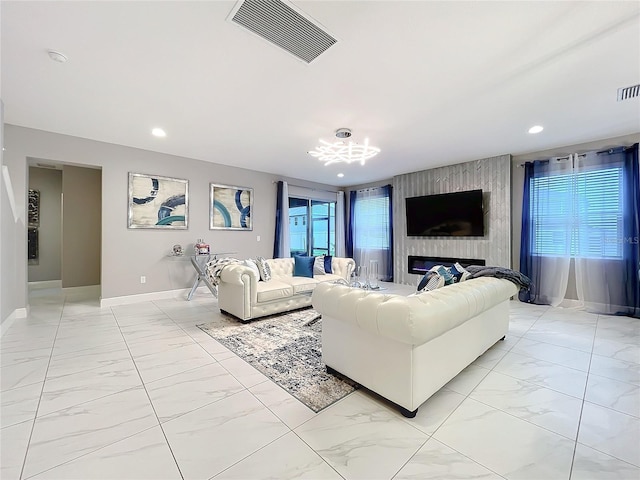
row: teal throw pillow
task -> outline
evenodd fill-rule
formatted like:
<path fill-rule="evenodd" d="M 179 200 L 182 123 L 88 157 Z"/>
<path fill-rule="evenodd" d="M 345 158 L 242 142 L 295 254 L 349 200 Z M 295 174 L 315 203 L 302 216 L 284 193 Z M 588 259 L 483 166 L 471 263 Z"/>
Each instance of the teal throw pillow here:
<path fill-rule="evenodd" d="M 294 276 L 305 277 L 313 278 L 313 268 L 315 260 L 315 257 L 311 256 L 294 256 Z"/>

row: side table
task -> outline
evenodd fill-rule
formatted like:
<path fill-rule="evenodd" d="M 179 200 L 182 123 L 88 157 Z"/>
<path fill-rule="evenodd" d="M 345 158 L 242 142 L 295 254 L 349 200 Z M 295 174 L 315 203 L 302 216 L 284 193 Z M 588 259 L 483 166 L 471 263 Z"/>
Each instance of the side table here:
<path fill-rule="evenodd" d="M 216 298 L 218 294 L 217 289 L 208 279 L 206 273 L 206 266 L 208 262 L 222 255 L 232 255 L 237 252 L 216 252 L 218 253 L 200 254 L 194 254 L 189 256 L 192 265 L 196 272 L 196 276 L 191 289 L 187 297 L 187 300 L 191 300 L 194 294 L 202 281 L 205 284 L 211 292 Z"/>

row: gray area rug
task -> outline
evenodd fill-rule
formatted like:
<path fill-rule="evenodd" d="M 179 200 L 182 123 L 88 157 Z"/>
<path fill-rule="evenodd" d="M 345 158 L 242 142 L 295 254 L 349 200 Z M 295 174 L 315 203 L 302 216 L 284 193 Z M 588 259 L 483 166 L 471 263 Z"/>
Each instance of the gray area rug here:
<path fill-rule="evenodd" d="M 255 320 L 247 324 L 243 324 L 233 317 L 222 316 L 210 323 L 197 326 L 206 333 L 249 363 L 315 412 L 322 410 L 355 390 L 357 386 L 327 373 L 321 357 L 321 329 L 322 323 L 320 314 L 311 308 Z"/>

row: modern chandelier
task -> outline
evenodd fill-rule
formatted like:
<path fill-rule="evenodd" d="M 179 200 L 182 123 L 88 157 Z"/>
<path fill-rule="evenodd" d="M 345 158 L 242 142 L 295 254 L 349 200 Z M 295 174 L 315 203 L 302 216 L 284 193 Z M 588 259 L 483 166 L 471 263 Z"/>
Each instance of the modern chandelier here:
<path fill-rule="evenodd" d="M 308 152 L 312 156 L 317 158 L 325 163 L 325 166 L 335 163 L 343 162 L 349 164 L 355 162 L 360 162 L 363 166 L 366 160 L 370 159 L 380 152 L 379 148 L 369 145 L 369 140 L 365 137 L 364 144 L 360 144 L 345 140 L 352 136 L 351 130 L 347 128 L 341 128 L 336 131 L 335 135 L 339 140 L 334 142 L 330 142 L 320 139 L 320 144 L 315 149 Z"/>

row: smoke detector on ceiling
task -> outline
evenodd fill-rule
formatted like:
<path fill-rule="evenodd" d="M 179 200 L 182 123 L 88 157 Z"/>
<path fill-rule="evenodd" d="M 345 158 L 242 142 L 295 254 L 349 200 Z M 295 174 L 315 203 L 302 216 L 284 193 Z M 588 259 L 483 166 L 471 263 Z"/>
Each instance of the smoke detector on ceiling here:
<path fill-rule="evenodd" d="M 336 130 L 336 137 L 342 139 L 348 138 L 352 136 L 352 131 L 348 128 L 340 128 Z"/>
<path fill-rule="evenodd" d="M 50 59 L 56 62 L 61 63 L 65 63 L 67 60 L 67 56 L 59 52 L 53 50 L 49 50 L 48 53 Z"/>

